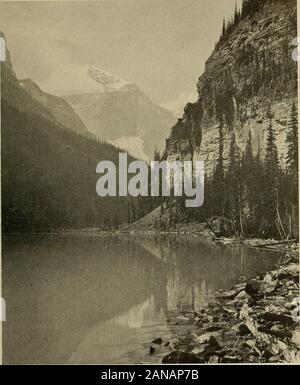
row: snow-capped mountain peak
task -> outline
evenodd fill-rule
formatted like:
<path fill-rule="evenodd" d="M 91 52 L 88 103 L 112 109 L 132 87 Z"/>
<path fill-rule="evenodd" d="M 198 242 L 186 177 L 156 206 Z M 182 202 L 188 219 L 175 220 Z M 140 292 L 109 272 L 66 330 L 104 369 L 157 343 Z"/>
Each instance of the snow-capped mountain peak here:
<path fill-rule="evenodd" d="M 90 66 L 87 73 L 89 77 L 95 81 L 103 86 L 105 91 L 116 90 L 118 90 L 123 87 L 130 84 L 129 82 L 125 80 L 98 67 L 94 66 Z"/>
<path fill-rule="evenodd" d="M 47 92 L 60 96 L 69 95 L 90 94 L 94 94 L 125 89 L 131 84 L 133 84 L 113 74 L 106 71 L 99 67 L 92 65 L 64 65 L 56 68 L 56 70 L 46 79 L 41 82 L 42 89 L 43 89 Z"/>

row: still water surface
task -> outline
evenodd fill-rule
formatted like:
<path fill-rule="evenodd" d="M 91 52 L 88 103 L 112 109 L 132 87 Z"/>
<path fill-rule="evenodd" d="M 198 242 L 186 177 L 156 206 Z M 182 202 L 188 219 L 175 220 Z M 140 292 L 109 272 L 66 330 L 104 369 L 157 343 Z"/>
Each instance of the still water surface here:
<path fill-rule="evenodd" d="M 149 342 L 159 336 L 184 332 L 181 326 L 170 325 L 168 318 L 182 310 L 197 310 L 212 299 L 215 290 L 230 288 L 240 276 L 250 277 L 268 269 L 278 262 L 280 253 L 237 247 L 221 247 L 195 237 L 156 237 L 104 236 L 80 234 L 67 235 L 11 235 L 3 237 L 3 293 L 7 306 L 7 320 L 3 328 L 3 358 L 5 363 L 123 363 L 156 362 L 161 357 L 149 354 Z"/>

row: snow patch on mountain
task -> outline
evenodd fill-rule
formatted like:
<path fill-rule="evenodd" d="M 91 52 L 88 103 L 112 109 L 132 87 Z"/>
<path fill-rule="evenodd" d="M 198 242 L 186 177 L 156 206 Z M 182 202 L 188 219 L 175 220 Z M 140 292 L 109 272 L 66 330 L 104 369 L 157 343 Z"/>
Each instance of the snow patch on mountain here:
<path fill-rule="evenodd" d="M 133 84 L 119 77 L 96 66 L 83 66 L 71 64 L 69 65 L 65 65 L 57 68 L 48 78 L 41 82 L 41 88 L 48 92 L 59 96 L 70 95 L 101 93 L 124 89 Z"/>

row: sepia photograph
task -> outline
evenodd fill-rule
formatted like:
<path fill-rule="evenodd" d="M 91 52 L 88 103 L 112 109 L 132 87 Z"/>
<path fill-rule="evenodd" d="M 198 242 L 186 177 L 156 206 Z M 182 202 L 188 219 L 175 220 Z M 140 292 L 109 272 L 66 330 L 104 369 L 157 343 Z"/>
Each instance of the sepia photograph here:
<path fill-rule="evenodd" d="M 297 0 L 137 0 L 59 1 L 0 1 L 0 67 L 1 173 L 1 299 L 2 365 L 107 365 L 110 369 L 99 376 L 101 380 L 137 380 L 137 369 L 126 370 L 127 366 L 146 368 L 163 364 L 176 364 L 174 372 L 162 365 L 158 375 L 149 370 L 146 379 L 198 379 L 198 365 L 300 364 L 298 92 L 298 72 L 300 45 Z M 181 364 L 193 364 L 191 373 L 175 369 Z M 121 373 L 113 365 L 124 365 Z"/>

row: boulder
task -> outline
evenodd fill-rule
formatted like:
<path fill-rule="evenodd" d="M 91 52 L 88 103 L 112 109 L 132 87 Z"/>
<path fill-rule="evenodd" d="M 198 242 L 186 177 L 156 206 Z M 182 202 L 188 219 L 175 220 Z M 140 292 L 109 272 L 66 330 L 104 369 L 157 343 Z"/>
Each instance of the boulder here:
<path fill-rule="evenodd" d="M 243 336 L 250 335 L 251 333 L 251 331 L 245 323 L 242 323 L 238 325 L 235 328 L 237 331 L 239 335 Z"/>
<path fill-rule="evenodd" d="M 247 282 L 245 287 L 245 291 L 248 295 L 253 296 L 257 295 L 260 292 L 261 286 L 260 282 L 256 279 L 252 279 Z"/>
<path fill-rule="evenodd" d="M 162 359 L 162 363 L 164 364 L 181 363 L 203 363 L 204 361 L 199 357 L 194 354 L 180 351 L 174 351 L 169 354 Z"/>
<path fill-rule="evenodd" d="M 260 315 L 260 316 L 263 320 L 273 322 L 278 322 L 283 325 L 289 325 L 291 326 L 295 324 L 295 322 L 291 316 L 284 314 L 278 314 L 270 312 L 265 312 L 261 314 Z"/>
<path fill-rule="evenodd" d="M 150 345 L 150 349 L 149 352 L 151 356 L 155 351 L 155 348 L 151 346 Z"/>
<path fill-rule="evenodd" d="M 226 218 L 222 216 L 215 216 L 208 219 L 207 223 L 210 229 L 212 230 L 216 237 L 231 236 L 235 235 L 234 227 L 233 223 Z"/>
<path fill-rule="evenodd" d="M 202 335 L 198 336 L 194 334 L 194 338 L 196 341 L 197 345 L 193 352 L 199 354 L 210 353 L 215 352 L 221 349 L 221 347 L 219 343 L 215 337 L 211 334 L 207 333 Z"/>
<path fill-rule="evenodd" d="M 249 300 L 253 298 L 248 294 L 247 294 L 245 290 L 244 289 L 243 291 L 239 292 L 235 297 L 235 299 L 239 299 L 242 300 L 240 299 Z"/>
<path fill-rule="evenodd" d="M 161 339 L 160 337 L 155 339 L 151 342 L 158 345 L 161 345 L 163 341 L 162 342 L 162 337 Z"/>
<path fill-rule="evenodd" d="M 215 355 L 214 355 L 210 357 L 208 361 L 208 363 L 210 363 L 214 364 L 219 363 L 219 357 Z"/>

